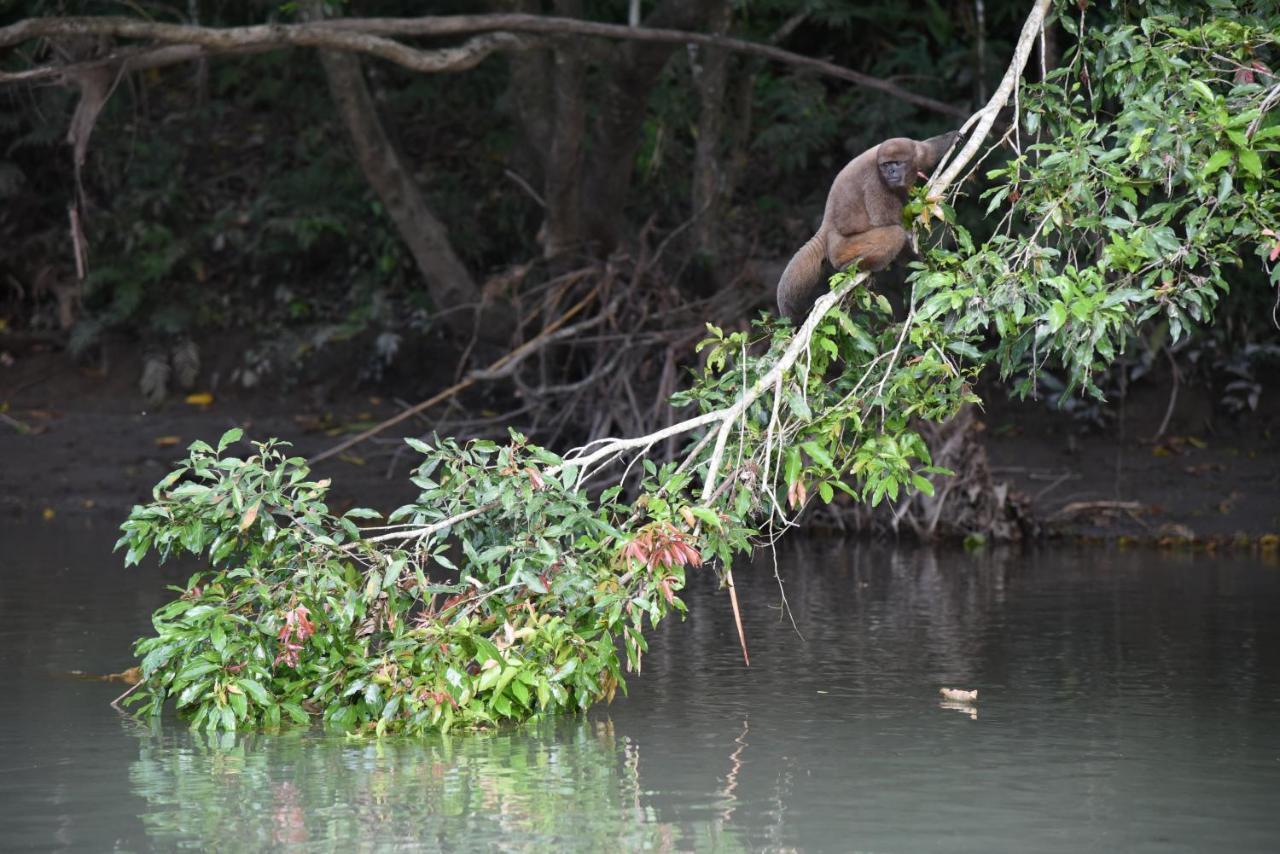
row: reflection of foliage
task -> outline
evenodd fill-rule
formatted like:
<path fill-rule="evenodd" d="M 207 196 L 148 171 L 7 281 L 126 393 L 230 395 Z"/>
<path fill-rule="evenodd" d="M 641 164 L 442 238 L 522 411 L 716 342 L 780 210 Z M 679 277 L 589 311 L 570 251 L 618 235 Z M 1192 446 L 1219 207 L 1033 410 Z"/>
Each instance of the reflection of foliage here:
<path fill-rule="evenodd" d="M 648 850 L 681 841 L 681 829 L 655 821 L 642 802 L 634 744 L 618 745 L 609 723 L 579 719 L 475 736 L 365 742 L 301 732 L 269 736 L 140 733 L 140 753 L 129 774 L 134 792 L 148 803 L 143 819 L 152 843 L 161 848 L 179 845 L 213 849 L 257 850 L 282 845 L 315 845 L 380 849 L 411 842 L 442 850 L 483 850 L 493 846 L 538 850 Z M 735 847 L 722 836 L 717 841 Z"/>

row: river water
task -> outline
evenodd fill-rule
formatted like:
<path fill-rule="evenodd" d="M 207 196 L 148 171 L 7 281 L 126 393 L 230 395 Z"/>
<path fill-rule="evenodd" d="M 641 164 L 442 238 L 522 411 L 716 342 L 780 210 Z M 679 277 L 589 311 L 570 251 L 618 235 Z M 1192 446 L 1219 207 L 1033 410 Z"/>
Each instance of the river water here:
<path fill-rule="evenodd" d="M 1257 559 L 1054 549 L 979 556 L 798 540 L 777 554 L 791 615 L 786 614 L 770 558 L 736 571 L 752 665 L 743 667 L 727 599 L 705 576 L 688 592 L 689 619 L 662 625 L 628 695 L 585 716 L 482 735 L 356 741 L 318 731 L 206 737 L 171 719 L 152 726 L 121 716 L 107 705 L 123 686 L 75 678 L 68 671 L 113 672 L 131 665 L 128 645 L 148 628 L 148 614 L 185 575 L 177 569 L 121 569 L 109 526 L 0 525 L 0 717 L 0 848 L 30 850 L 264 849 L 333 850 L 1115 851 L 1280 851 L 1280 569 Z M 942 701 L 943 686 L 980 690 L 973 704 Z"/>

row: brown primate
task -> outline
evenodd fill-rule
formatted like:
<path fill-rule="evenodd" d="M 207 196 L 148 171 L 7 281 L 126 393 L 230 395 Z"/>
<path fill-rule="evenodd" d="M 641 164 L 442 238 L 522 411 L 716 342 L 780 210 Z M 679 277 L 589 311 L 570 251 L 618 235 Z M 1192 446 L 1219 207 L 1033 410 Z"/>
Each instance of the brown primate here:
<path fill-rule="evenodd" d="M 838 173 L 830 189 L 822 222 L 816 234 L 798 250 L 786 267 L 778 283 L 777 298 L 780 312 L 798 323 L 807 315 L 817 297 L 825 260 L 838 271 L 856 262 L 858 269 L 875 273 L 888 267 L 907 245 L 908 234 L 902 223 L 902 212 L 909 190 L 920 173 L 932 169 L 957 138 L 959 132 L 952 132 L 921 141 L 904 138 L 889 139 L 857 156 Z"/>

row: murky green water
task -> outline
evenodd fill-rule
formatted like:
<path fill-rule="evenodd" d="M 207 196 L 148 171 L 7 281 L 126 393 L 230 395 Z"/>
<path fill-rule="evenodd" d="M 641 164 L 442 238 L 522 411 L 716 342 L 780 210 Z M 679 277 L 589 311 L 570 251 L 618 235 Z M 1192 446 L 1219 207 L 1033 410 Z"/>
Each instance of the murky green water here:
<path fill-rule="evenodd" d="M 111 529 L 0 525 L 0 716 L 0 847 L 7 849 L 147 850 L 171 848 L 353 850 L 1254 851 L 1280 851 L 1280 570 L 1253 560 L 1061 551 L 999 557 L 940 556 L 827 543 L 794 545 L 778 556 L 798 632 L 782 614 L 771 562 L 737 572 L 753 666 L 743 669 L 726 598 L 709 584 L 694 584 L 688 621 L 663 626 L 628 697 L 581 718 L 493 734 L 361 743 L 317 732 L 206 738 L 173 721 L 150 727 L 120 716 L 107 705 L 122 686 L 69 678 L 64 671 L 111 672 L 129 666 L 128 647 L 179 572 L 123 570 L 109 552 Z M 939 701 L 942 685 L 980 689 L 973 707 Z"/>

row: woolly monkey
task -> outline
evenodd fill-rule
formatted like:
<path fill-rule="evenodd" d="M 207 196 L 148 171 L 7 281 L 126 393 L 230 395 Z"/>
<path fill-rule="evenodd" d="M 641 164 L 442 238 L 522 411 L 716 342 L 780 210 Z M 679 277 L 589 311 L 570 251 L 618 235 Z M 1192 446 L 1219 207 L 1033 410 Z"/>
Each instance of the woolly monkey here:
<path fill-rule="evenodd" d="M 825 258 L 837 271 L 855 263 L 860 270 L 878 272 L 888 267 L 907 245 L 908 235 L 902 223 L 902 211 L 910 189 L 920 172 L 932 169 L 957 138 L 959 132 L 952 132 L 921 141 L 904 138 L 889 139 L 857 156 L 838 173 L 830 189 L 822 222 L 816 234 L 798 250 L 786 267 L 778 283 L 777 296 L 780 312 L 798 323 L 807 315 L 817 297 Z"/>

